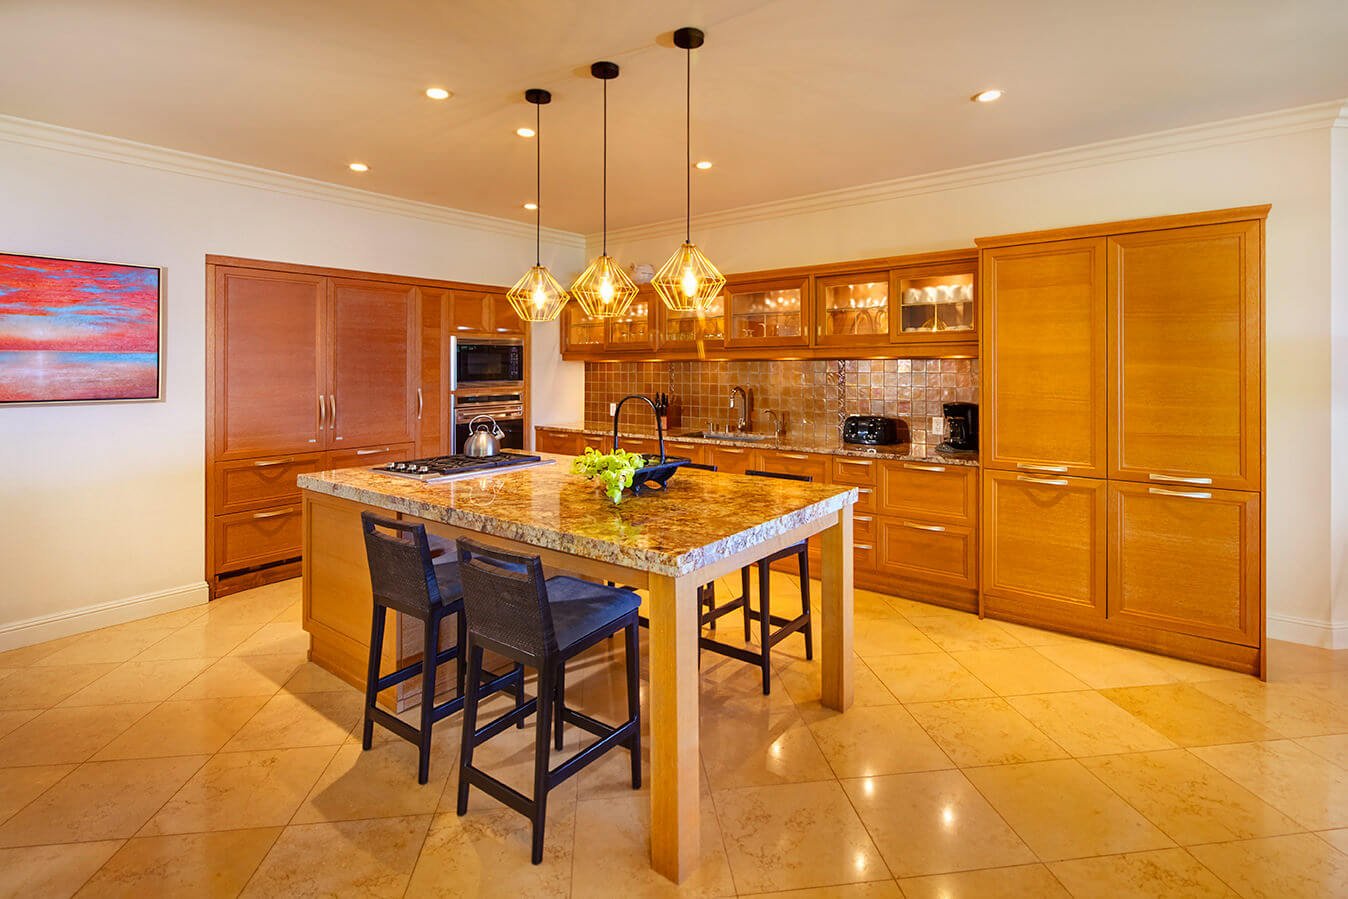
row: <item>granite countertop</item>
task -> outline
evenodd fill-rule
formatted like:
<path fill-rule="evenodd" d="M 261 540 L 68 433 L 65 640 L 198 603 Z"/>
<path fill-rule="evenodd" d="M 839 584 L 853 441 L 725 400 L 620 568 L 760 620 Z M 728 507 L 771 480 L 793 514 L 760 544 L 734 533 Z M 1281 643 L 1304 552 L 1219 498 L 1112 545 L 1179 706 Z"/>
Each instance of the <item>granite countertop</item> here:
<path fill-rule="evenodd" d="M 299 475 L 298 486 L 302 489 L 524 543 L 664 575 L 682 575 L 844 508 L 858 500 L 856 488 L 782 481 L 687 469 L 677 472 L 665 491 L 635 496 L 626 493 L 621 504 L 612 504 L 595 481 L 587 481 L 570 470 L 571 457 L 538 453 L 556 464 L 497 472 L 475 478 L 429 484 L 361 467 Z"/>
<path fill-rule="evenodd" d="M 840 439 L 818 441 L 787 435 L 779 439 L 772 437 L 745 441 L 687 436 L 676 430 L 665 434 L 666 441 L 717 446 L 745 447 L 788 452 L 804 452 L 899 461 L 925 461 L 934 463 L 977 467 L 978 453 L 943 453 L 906 444 L 869 446 L 865 445 L 844 444 Z M 562 425 L 539 425 L 546 429 L 582 433 L 587 435 L 612 437 L 612 428 L 602 429 L 574 423 Z M 657 436 L 651 431 L 627 428 L 620 431 L 620 438 L 653 439 Z"/>

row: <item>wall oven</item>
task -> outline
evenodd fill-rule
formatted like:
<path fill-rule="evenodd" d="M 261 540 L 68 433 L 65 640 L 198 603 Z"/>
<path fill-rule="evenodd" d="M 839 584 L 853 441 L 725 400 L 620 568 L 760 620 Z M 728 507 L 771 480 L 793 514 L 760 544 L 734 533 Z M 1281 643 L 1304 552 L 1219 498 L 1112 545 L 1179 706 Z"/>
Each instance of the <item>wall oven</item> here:
<path fill-rule="evenodd" d="M 450 367 L 451 389 L 483 387 L 523 387 L 524 341 L 519 338 L 482 338 L 453 336 L 450 342 Z"/>
<path fill-rule="evenodd" d="M 468 436 L 471 422 L 477 415 L 488 415 L 493 418 L 503 433 L 500 443 L 501 448 L 523 450 L 525 446 L 524 436 L 524 405 L 521 393 L 466 394 L 461 392 L 451 396 L 451 418 L 453 425 L 451 453 L 461 453 Z"/>

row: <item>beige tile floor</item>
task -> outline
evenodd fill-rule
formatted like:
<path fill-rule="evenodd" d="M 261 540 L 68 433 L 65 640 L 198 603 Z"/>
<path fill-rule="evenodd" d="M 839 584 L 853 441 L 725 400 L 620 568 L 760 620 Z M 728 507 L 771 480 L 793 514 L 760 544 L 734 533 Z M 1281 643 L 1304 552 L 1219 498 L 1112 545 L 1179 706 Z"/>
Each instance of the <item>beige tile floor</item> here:
<path fill-rule="evenodd" d="M 414 748 L 381 732 L 372 752 L 359 749 L 360 697 L 355 690 L 306 662 L 296 580 L 163 616 L 0 654 L 0 896 L 433 896 L 772 895 L 866 897 L 1348 896 L 1348 654 L 1274 643 L 1268 683 L 1205 667 L 992 621 L 862 590 L 856 596 L 856 707 L 842 716 L 819 704 L 819 670 L 794 637 L 777 649 L 772 696 L 762 697 L 754 668 L 709 654 L 702 663 L 703 863 L 679 890 L 651 873 L 647 863 L 648 795 L 628 789 L 626 756 L 618 751 L 556 790 L 551 799 L 545 864 L 529 865 L 525 819 L 475 792 L 468 817 L 453 814 L 458 727 L 452 718 L 438 728 L 430 784 L 416 785 Z M 568 699 L 595 715 L 617 718 L 623 703 L 621 661 L 604 647 L 573 665 Z M 483 765 L 527 789 L 532 730 L 510 731 L 481 751 Z M 778 575 L 773 588 L 789 603 L 795 580 Z M 726 618 L 720 634 L 733 637 L 739 625 Z"/>

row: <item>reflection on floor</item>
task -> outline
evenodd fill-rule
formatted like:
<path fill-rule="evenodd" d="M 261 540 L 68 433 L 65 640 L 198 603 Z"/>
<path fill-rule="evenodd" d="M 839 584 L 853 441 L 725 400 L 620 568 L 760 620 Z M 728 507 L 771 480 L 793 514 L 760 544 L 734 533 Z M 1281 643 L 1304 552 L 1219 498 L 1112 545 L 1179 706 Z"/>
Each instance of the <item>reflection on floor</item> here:
<path fill-rule="evenodd" d="M 764 698 L 756 669 L 708 654 L 702 663 L 703 863 L 681 892 L 725 896 L 828 887 L 797 895 L 878 897 L 1055 896 L 1348 896 L 1348 654 L 1274 643 L 1268 684 L 1222 671 L 992 621 L 860 590 L 856 600 L 857 705 L 843 716 L 820 708 L 818 664 L 804 662 L 802 641 L 792 637 L 778 648 L 772 695 Z M 476 792 L 467 818 L 452 813 L 458 719 L 440 726 L 430 785 L 416 785 L 414 748 L 387 735 L 367 754 L 358 748 L 359 693 L 306 662 L 297 580 L 151 619 L 0 654 L 0 895 L 454 895 L 585 896 L 676 893 L 647 867 L 648 796 L 626 787 L 627 758 L 617 751 L 552 794 L 545 864 L 530 866 L 525 820 Z M 622 669 L 599 648 L 569 674 L 569 700 L 597 716 L 618 719 Z M 532 735 L 513 729 L 481 752 L 482 764 L 527 790 Z M 735 635 L 738 623 L 724 618 L 720 637 Z M 780 575 L 784 603 L 796 586 Z"/>

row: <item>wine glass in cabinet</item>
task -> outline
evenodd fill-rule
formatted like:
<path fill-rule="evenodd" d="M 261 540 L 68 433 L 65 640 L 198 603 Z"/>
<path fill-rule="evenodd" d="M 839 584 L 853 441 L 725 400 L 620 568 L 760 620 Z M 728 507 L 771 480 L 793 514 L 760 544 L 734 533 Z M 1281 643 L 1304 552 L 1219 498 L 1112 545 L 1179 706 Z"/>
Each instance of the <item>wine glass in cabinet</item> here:
<path fill-rule="evenodd" d="M 865 345 L 886 344 L 890 341 L 891 287 L 889 272 L 883 270 L 816 277 L 814 285 L 816 342 L 822 345 Z"/>
<path fill-rule="evenodd" d="M 606 349 L 608 330 L 608 320 L 601 318 L 589 316 L 577 302 L 569 302 L 563 311 L 562 350 L 569 353 L 601 353 Z"/>
<path fill-rule="evenodd" d="M 660 349 L 672 353 L 696 353 L 701 348 L 722 348 L 725 344 L 725 294 L 718 294 L 711 302 L 707 310 L 699 311 L 679 311 L 661 308 Z"/>
<path fill-rule="evenodd" d="M 726 346 L 733 348 L 804 346 L 808 343 L 806 310 L 809 298 L 808 279 L 793 278 L 784 280 L 757 281 L 728 284 L 725 290 Z"/>
<path fill-rule="evenodd" d="M 626 312 L 610 321 L 608 336 L 608 350 L 619 352 L 651 351 L 655 348 L 658 331 L 657 316 L 661 303 L 653 288 L 646 285 L 641 288 Z"/>

